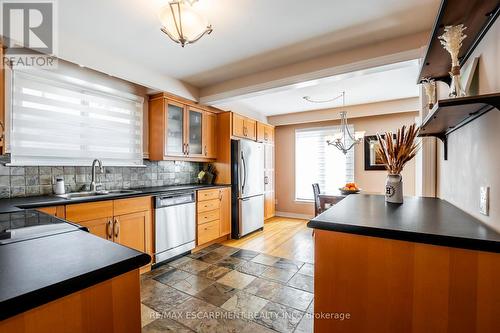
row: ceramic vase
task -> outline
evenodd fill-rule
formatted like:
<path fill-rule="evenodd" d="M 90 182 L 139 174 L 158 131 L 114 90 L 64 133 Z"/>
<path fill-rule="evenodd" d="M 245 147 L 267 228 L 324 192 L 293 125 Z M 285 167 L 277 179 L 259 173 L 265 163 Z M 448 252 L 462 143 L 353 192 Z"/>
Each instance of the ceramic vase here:
<path fill-rule="evenodd" d="M 403 187 L 402 176 L 399 174 L 389 174 L 386 180 L 385 197 L 385 201 L 390 203 L 399 204 L 403 204 Z"/>

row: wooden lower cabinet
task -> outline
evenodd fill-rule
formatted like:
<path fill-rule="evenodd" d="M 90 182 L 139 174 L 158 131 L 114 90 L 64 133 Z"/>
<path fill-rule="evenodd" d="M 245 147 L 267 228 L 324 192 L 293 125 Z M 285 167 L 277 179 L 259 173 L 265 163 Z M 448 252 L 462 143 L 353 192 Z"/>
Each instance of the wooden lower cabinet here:
<path fill-rule="evenodd" d="M 59 205 L 61 206 L 53 206 L 47 207 L 37 208 L 37 210 L 45 213 L 51 215 L 61 218 L 65 219 L 65 206 L 63 205 Z"/>
<path fill-rule="evenodd" d="M 497 280 L 500 275 L 500 254 L 366 236 L 315 229 L 314 300 L 314 332 L 321 333 L 325 332 L 436 333 L 468 333 L 499 332 L 500 324 L 500 285 Z"/>
<path fill-rule="evenodd" d="M 273 191 L 269 192 L 265 192 L 264 197 L 264 219 L 268 219 L 274 217 L 275 215 L 275 193 L 276 192 Z"/>
<path fill-rule="evenodd" d="M 146 253 L 152 256 L 154 251 L 153 242 L 152 197 L 138 197 L 136 198 L 121 199 L 86 203 L 74 204 L 66 206 L 66 219 L 88 228 L 89 232 L 97 236 Z M 145 272 L 150 265 L 141 268 L 141 272 Z"/>
<path fill-rule="evenodd" d="M 141 333 L 140 282 L 139 273 L 136 269 L 129 272 L 42 305 L 10 318 L 0 321 L 0 332 L 19 333 L 86 333 L 95 332 L 118 333 L 124 332 L 131 333 Z"/>
<path fill-rule="evenodd" d="M 112 217 L 107 218 L 101 218 L 93 220 L 78 222 L 78 224 L 87 228 L 90 233 L 102 238 L 109 240 L 113 240 L 113 235 L 112 231 L 113 225 Z"/>
<path fill-rule="evenodd" d="M 199 246 L 208 243 L 231 233 L 231 189 L 227 187 L 223 188 L 197 191 L 197 245 Z"/>
<path fill-rule="evenodd" d="M 147 253 L 146 229 L 150 223 L 150 212 L 146 211 L 128 214 L 127 214 L 114 217 L 113 232 L 113 240 L 122 245 Z"/>

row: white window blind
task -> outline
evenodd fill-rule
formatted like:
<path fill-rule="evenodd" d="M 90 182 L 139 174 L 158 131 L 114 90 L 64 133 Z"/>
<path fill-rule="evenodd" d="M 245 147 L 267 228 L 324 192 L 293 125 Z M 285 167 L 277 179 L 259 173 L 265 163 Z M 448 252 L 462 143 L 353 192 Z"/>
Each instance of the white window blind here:
<path fill-rule="evenodd" d="M 328 146 L 326 141 L 341 130 L 340 126 L 332 126 L 318 128 L 300 129 L 295 131 L 295 194 L 296 200 L 314 200 L 313 194 L 312 183 L 318 183 L 322 193 L 333 193 L 337 192 L 339 187 L 343 187 L 346 182 L 352 182 L 354 178 L 354 151 L 352 149 L 345 155 L 334 146 Z M 350 133 L 354 133 L 353 125 L 349 125 Z"/>
<path fill-rule="evenodd" d="M 101 159 L 106 166 L 139 166 L 143 164 L 142 124 L 143 110 L 143 98 L 127 93 L 120 92 L 103 86 L 94 85 L 78 79 L 66 77 L 40 70 L 18 71 L 13 72 L 11 95 L 12 103 L 10 125 L 10 139 L 11 165 L 60 165 L 89 166 L 95 158 Z"/>

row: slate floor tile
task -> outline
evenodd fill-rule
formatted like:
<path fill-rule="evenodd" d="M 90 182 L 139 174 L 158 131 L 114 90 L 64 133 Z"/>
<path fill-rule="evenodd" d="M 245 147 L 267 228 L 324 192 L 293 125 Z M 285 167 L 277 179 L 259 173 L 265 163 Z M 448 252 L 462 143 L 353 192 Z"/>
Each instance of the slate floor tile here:
<path fill-rule="evenodd" d="M 288 281 L 288 286 L 303 290 L 308 292 L 313 293 L 314 289 L 314 279 L 313 277 L 297 273 Z"/>
<path fill-rule="evenodd" d="M 179 266 L 178 268 L 182 270 L 192 274 L 196 274 L 203 270 L 204 270 L 210 267 L 210 264 L 197 260 L 191 260 Z"/>
<path fill-rule="evenodd" d="M 233 270 L 226 274 L 221 278 L 216 281 L 219 283 L 221 283 L 228 286 L 239 289 L 243 289 L 255 279 L 256 279 L 256 277 L 251 275 L 246 274 L 236 271 Z"/>
<path fill-rule="evenodd" d="M 195 295 L 195 297 L 203 300 L 215 306 L 220 306 L 236 294 L 237 290 L 235 288 L 218 283 L 214 283 L 201 291 Z"/>
<path fill-rule="evenodd" d="M 178 282 L 173 285 L 174 288 L 193 296 L 210 285 L 214 283 L 214 281 L 200 276 L 195 275 L 191 275 L 183 280 Z"/>
<path fill-rule="evenodd" d="M 294 333 L 313 333 L 313 321 L 314 319 L 312 315 L 308 313 L 306 313 L 302 318 L 295 330 Z"/>
<path fill-rule="evenodd" d="M 209 253 L 203 255 L 198 258 L 198 260 L 211 264 L 216 262 L 222 259 L 224 256 L 218 253 L 213 252 L 209 252 Z"/>
<path fill-rule="evenodd" d="M 226 274 L 231 271 L 231 270 L 225 267 L 216 266 L 214 265 L 210 265 L 210 266 L 203 270 L 199 272 L 198 271 L 198 275 L 212 280 L 217 280 L 224 276 Z"/>
<path fill-rule="evenodd" d="M 247 317 L 249 317 L 254 313 L 258 312 L 266 305 L 268 301 L 264 299 L 254 295 L 247 293 L 243 291 L 239 291 L 224 303 L 221 307 L 226 310 L 239 313 L 247 314 Z"/>
<path fill-rule="evenodd" d="M 178 267 L 192 260 L 194 260 L 193 259 L 187 256 L 185 256 L 180 258 L 179 258 L 173 261 L 168 263 L 168 265 L 174 267 Z"/>
<path fill-rule="evenodd" d="M 176 269 L 177 268 L 170 268 L 172 269 L 166 271 L 161 274 L 154 277 L 154 280 L 165 284 L 171 286 L 185 279 L 190 276 L 190 274 L 184 271 Z"/>
<path fill-rule="evenodd" d="M 142 329 L 142 333 L 166 333 L 170 332 L 175 333 L 190 333 L 194 331 L 175 321 L 167 318 L 158 319 L 149 324 Z"/>
<path fill-rule="evenodd" d="M 159 318 L 160 314 L 152 309 L 143 304 L 141 304 L 141 326 L 143 327 L 154 321 Z"/>
<path fill-rule="evenodd" d="M 268 266 L 254 262 L 250 261 L 248 261 L 235 269 L 243 273 L 252 275 L 256 276 L 260 276 L 264 271 L 268 269 Z"/>
<path fill-rule="evenodd" d="M 276 295 L 284 286 L 278 283 L 260 278 L 256 278 L 255 280 L 251 282 L 248 286 L 244 288 L 244 291 L 266 299 L 270 299 Z"/>
<path fill-rule="evenodd" d="M 294 276 L 295 272 L 274 267 L 270 267 L 260 276 L 265 278 L 283 283 L 286 283 Z"/>
<path fill-rule="evenodd" d="M 270 266 L 274 265 L 274 264 L 280 260 L 280 258 L 278 257 L 271 256 L 264 254 L 259 254 L 250 261 L 254 262 Z"/>
<path fill-rule="evenodd" d="M 218 266 L 220 266 L 228 268 L 233 270 L 246 263 L 247 262 L 243 260 L 235 257 L 225 257 L 215 263 Z"/>
<path fill-rule="evenodd" d="M 300 290 L 286 286 L 281 287 L 271 298 L 271 300 L 284 305 L 297 309 L 301 311 L 306 311 L 313 298 L 313 294 L 311 293 Z"/>
<path fill-rule="evenodd" d="M 240 250 L 232 254 L 231 257 L 233 257 L 248 261 L 253 259 L 254 258 L 258 255 L 259 255 L 259 252 L 243 249 Z"/>
<path fill-rule="evenodd" d="M 169 286 L 156 282 L 163 286 L 163 288 L 156 288 L 154 292 L 148 297 L 142 300 L 142 303 L 152 309 L 160 313 L 170 310 L 181 304 L 192 297 L 179 291 Z"/>
<path fill-rule="evenodd" d="M 279 332 L 286 333 L 292 333 L 304 315 L 302 312 L 273 302 L 268 302 L 260 312 L 259 317 L 255 320 L 257 323 Z"/>
<path fill-rule="evenodd" d="M 299 261 L 286 259 L 284 258 L 280 258 L 277 262 L 273 264 L 273 267 L 292 271 L 297 272 L 304 264 L 304 263 Z"/>
<path fill-rule="evenodd" d="M 212 253 L 216 253 L 224 257 L 225 256 L 229 256 L 233 254 L 239 250 L 239 248 L 230 247 L 222 245 L 222 246 L 219 247 L 210 252 Z"/>
<path fill-rule="evenodd" d="M 309 276 L 313 277 L 314 275 L 314 265 L 307 263 L 305 263 L 300 269 L 298 272 L 298 273 Z"/>

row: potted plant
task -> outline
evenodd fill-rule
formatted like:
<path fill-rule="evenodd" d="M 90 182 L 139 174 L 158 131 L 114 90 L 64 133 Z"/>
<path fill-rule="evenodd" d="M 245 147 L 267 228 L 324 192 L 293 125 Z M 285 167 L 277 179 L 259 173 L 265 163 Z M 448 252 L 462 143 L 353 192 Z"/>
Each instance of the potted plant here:
<path fill-rule="evenodd" d="M 386 202 L 395 203 L 403 203 L 403 185 L 401 173 L 406 163 L 415 157 L 419 147 L 416 139 L 418 132 L 418 127 L 414 124 L 408 127 L 404 126 L 398 130 L 396 136 L 391 132 L 387 133 L 383 136 L 377 133 L 377 137 L 380 144 L 378 149 L 378 153 L 389 174 L 387 175 L 385 194 L 386 198 Z"/>

